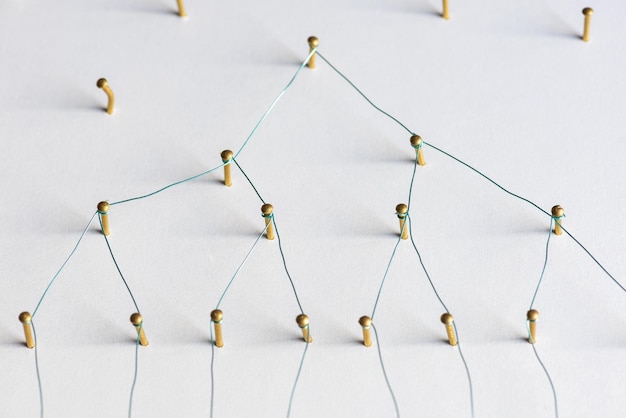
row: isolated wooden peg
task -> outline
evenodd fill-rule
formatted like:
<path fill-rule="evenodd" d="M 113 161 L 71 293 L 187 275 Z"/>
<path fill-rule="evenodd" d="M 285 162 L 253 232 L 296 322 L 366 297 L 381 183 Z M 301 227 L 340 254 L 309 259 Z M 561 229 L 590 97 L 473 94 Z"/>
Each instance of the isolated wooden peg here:
<path fill-rule="evenodd" d="M 449 19 L 448 0 L 443 0 L 443 4 L 442 17 L 447 20 Z"/>
<path fill-rule="evenodd" d="M 371 328 L 372 319 L 368 316 L 363 316 L 359 319 L 359 323 L 362 327 L 363 335 L 363 343 L 366 347 L 370 347 L 372 345 L 371 334 L 370 328 Z"/>
<path fill-rule="evenodd" d="M 230 161 L 232 160 L 233 156 L 233 152 L 230 150 L 225 150 L 221 152 L 221 158 L 224 164 L 224 184 L 228 187 L 232 186 L 231 175 L 231 168 Z"/>
<path fill-rule="evenodd" d="M 318 37 L 312 36 L 307 39 L 309 46 L 309 54 L 316 48 L 318 47 L 319 43 Z M 317 54 L 313 54 L 310 58 L 307 65 L 310 69 L 314 69 L 316 67 L 315 62 L 315 55 Z"/>
<path fill-rule="evenodd" d="M 589 40 L 590 25 L 591 17 L 593 13 L 594 12 L 592 8 L 587 7 L 582 10 L 582 12 L 585 16 L 584 21 L 584 29 L 582 39 L 584 42 L 588 42 Z"/>
<path fill-rule="evenodd" d="M 425 159 L 424 158 L 422 149 L 423 145 L 423 141 L 421 137 L 418 135 L 412 135 L 410 138 L 410 142 L 412 147 L 414 148 L 416 152 L 418 165 L 422 166 L 426 165 Z"/>
<path fill-rule="evenodd" d="M 309 331 L 309 320 L 308 316 L 304 314 L 301 314 L 296 317 L 296 321 L 298 325 L 301 329 L 302 330 L 303 338 L 305 342 L 312 343 L 313 341 Z"/>
<path fill-rule="evenodd" d="M 211 312 L 211 320 L 214 326 L 215 340 L 215 345 L 221 348 L 224 344 L 223 345 L 222 327 L 221 325 L 223 317 L 223 313 L 220 309 L 216 309 Z"/>
<path fill-rule="evenodd" d="M 102 227 L 102 231 L 105 236 L 107 236 L 110 234 L 108 216 L 108 212 L 110 208 L 110 204 L 105 201 L 100 201 L 97 206 L 97 210 L 100 217 Z"/>
<path fill-rule="evenodd" d="M 31 321 L 32 319 L 30 312 L 22 312 L 19 316 L 19 321 L 22 323 L 25 335 L 26 345 L 29 348 L 35 348 L 35 342 L 33 336 Z"/>
<path fill-rule="evenodd" d="M 186 17 L 187 15 L 184 7 L 183 0 L 177 0 L 177 3 L 179 11 L 179 16 L 182 17 Z"/>
<path fill-rule="evenodd" d="M 114 111 L 114 95 L 108 84 L 107 80 L 105 78 L 101 78 L 97 80 L 97 87 L 103 90 L 106 94 L 108 98 L 108 104 L 106 110 L 107 114 L 112 114 Z"/>
<path fill-rule="evenodd" d="M 268 240 L 274 240 L 274 232 L 272 222 L 273 205 L 269 204 L 264 204 L 261 208 L 263 218 L 265 218 L 266 232 L 266 236 Z"/>
<path fill-rule="evenodd" d="M 555 225 L 553 230 L 554 234 L 558 235 L 562 235 L 562 229 L 561 227 L 562 223 L 562 219 L 565 215 L 564 213 L 564 209 L 559 205 L 554 205 L 551 210 L 553 220 L 554 218 Z"/>
<path fill-rule="evenodd" d="M 457 345 L 457 340 L 453 324 L 454 320 L 453 316 L 449 313 L 444 313 L 441 317 L 441 322 L 445 325 L 448 338 L 450 345 L 455 346 Z"/>
<path fill-rule="evenodd" d="M 408 214 L 408 206 L 405 204 L 398 204 L 396 207 L 396 214 L 399 220 L 401 238 L 404 240 L 408 239 L 409 235 L 409 226 L 406 222 Z"/>
<path fill-rule="evenodd" d="M 528 338 L 529 343 L 534 344 L 536 341 L 536 320 L 537 320 L 539 316 L 539 312 L 536 310 L 532 309 L 527 312 L 527 317 L 529 329 L 529 340 Z"/>
<path fill-rule="evenodd" d="M 130 317 L 130 321 L 135 327 L 139 335 L 139 344 L 143 346 L 148 346 L 149 343 L 146 337 L 144 332 L 142 315 L 139 313 L 133 313 Z"/>

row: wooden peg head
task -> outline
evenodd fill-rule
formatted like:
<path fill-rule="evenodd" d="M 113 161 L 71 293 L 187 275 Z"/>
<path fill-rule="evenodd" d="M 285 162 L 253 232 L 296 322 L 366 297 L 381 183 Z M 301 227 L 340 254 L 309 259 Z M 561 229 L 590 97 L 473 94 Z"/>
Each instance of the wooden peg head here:
<path fill-rule="evenodd" d="M 141 325 L 143 321 L 142 316 L 140 313 L 133 313 L 130 317 L 130 322 L 135 326 L 139 326 Z"/>
<path fill-rule="evenodd" d="M 527 312 L 527 319 L 532 322 L 536 321 L 537 320 L 539 316 L 539 312 L 537 310 L 533 309 L 532 309 Z"/>
<path fill-rule="evenodd" d="M 314 36 L 310 36 L 307 41 L 310 47 L 310 48 L 314 48 L 318 47 L 319 43 L 319 42 L 318 38 Z"/>
<path fill-rule="evenodd" d="M 401 203 L 396 206 L 396 213 L 398 216 L 399 217 L 405 217 L 408 211 L 408 206 L 405 204 Z"/>
<path fill-rule="evenodd" d="M 102 88 L 101 89 L 107 86 L 108 86 L 108 80 L 107 82 L 106 78 L 101 78 L 99 79 L 98 79 L 96 84 L 98 88 Z"/>
<path fill-rule="evenodd" d="M 593 13 L 594 12 L 592 8 L 588 7 L 587 7 L 583 9 L 582 12 L 585 16 L 591 16 Z"/>
<path fill-rule="evenodd" d="M 233 158 L 233 152 L 230 150 L 226 150 L 222 151 L 220 155 L 221 155 L 222 161 L 225 163 L 229 161 Z"/>
<path fill-rule="evenodd" d="M 108 212 L 110 208 L 110 204 L 108 202 L 104 201 L 100 202 L 99 202 L 97 206 L 97 209 L 99 213 L 104 214 Z"/>
<path fill-rule="evenodd" d="M 368 328 L 370 327 L 372 323 L 372 319 L 368 316 L 362 316 L 359 320 L 359 324 L 364 328 Z"/>
<path fill-rule="evenodd" d="M 564 210 L 560 205 L 556 205 L 552 207 L 551 212 L 553 217 L 558 218 L 563 216 L 564 214 Z"/>
<path fill-rule="evenodd" d="M 20 313 L 19 317 L 18 317 L 20 322 L 25 325 L 30 324 L 32 319 L 32 317 L 30 313 L 25 311 L 25 312 Z"/>
<path fill-rule="evenodd" d="M 261 208 L 262 214 L 267 217 L 268 216 L 270 216 L 273 212 L 273 206 L 270 204 L 263 204 Z"/>
<path fill-rule="evenodd" d="M 217 309 L 216 309 L 211 312 L 211 320 L 216 323 L 220 323 L 222 321 L 223 317 L 223 313 L 221 310 Z"/>
<path fill-rule="evenodd" d="M 454 320 L 453 316 L 449 313 L 444 313 L 441 317 L 440 319 L 442 323 L 446 325 L 450 325 L 452 324 Z"/>
<path fill-rule="evenodd" d="M 421 146 L 422 142 L 423 142 L 421 137 L 418 135 L 412 135 L 410 138 L 410 142 L 412 146 L 412 147 L 416 148 L 420 146 Z"/>
<path fill-rule="evenodd" d="M 309 325 L 309 317 L 305 314 L 301 314 L 296 317 L 296 321 L 298 325 L 300 328 L 304 328 Z"/>

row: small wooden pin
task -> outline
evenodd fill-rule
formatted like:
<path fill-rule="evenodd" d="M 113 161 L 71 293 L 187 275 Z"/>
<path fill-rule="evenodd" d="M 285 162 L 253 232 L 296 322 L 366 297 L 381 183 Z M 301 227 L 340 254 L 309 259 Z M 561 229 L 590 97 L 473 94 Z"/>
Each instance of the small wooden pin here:
<path fill-rule="evenodd" d="M 450 345 L 455 346 L 457 345 L 457 340 L 453 324 L 454 320 L 453 316 L 449 313 L 444 313 L 441 317 L 441 322 L 445 325 L 448 338 Z"/>
<path fill-rule="evenodd" d="M 230 161 L 232 160 L 233 156 L 233 152 L 230 150 L 225 150 L 221 152 L 221 158 L 224 164 L 224 184 L 228 187 L 232 186 L 231 173 L 231 168 Z"/>
<path fill-rule="evenodd" d="M 106 110 L 107 114 L 112 114 L 114 111 L 114 95 L 108 84 L 107 80 L 105 78 L 101 78 L 97 80 L 97 87 L 103 90 L 106 94 L 108 98 L 108 104 Z"/>
<path fill-rule="evenodd" d="M 370 326 L 371 328 L 372 319 L 368 316 L 363 316 L 359 319 L 359 323 L 362 327 L 363 335 L 363 342 L 364 346 L 369 347 L 372 345 L 371 335 Z"/>
<path fill-rule="evenodd" d="M 527 317 L 529 328 L 529 334 L 530 332 L 529 339 L 528 338 L 529 343 L 534 344 L 536 341 L 536 320 L 537 320 L 539 316 L 539 312 L 536 310 L 532 309 L 527 312 Z"/>
<path fill-rule="evenodd" d="M 130 317 L 130 321 L 135 327 L 139 335 L 139 344 L 143 346 L 148 346 L 149 343 L 146 337 L 144 332 L 142 315 L 139 313 L 133 313 Z"/>
<path fill-rule="evenodd" d="M 442 17 L 447 20 L 449 19 L 448 0 L 443 0 L 443 4 Z"/>
<path fill-rule="evenodd" d="M 302 330 L 303 338 L 305 342 L 312 343 L 313 341 L 309 331 L 309 320 L 308 316 L 304 314 L 301 314 L 296 317 L 296 321 L 298 325 L 301 329 Z"/>
<path fill-rule="evenodd" d="M 398 204 L 396 207 L 396 214 L 399 220 L 401 238 L 404 240 L 408 239 L 409 235 L 409 226 L 406 222 L 408 213 L 408 206 L 405 204 Z"/>
<path fill-rule="evenodd" d="M 187 15 L 184 7 L 183 0 L 177 0 L 177 3 L 179 11 L 179 16 L 182 17 L 186 17 Z"/>
<path fill-rule="evenodd" d="M 417 158 L 418 165 L 422 166 L 426 165 L 426 163 L 424 158 L 422 149 L 423 145 L 423 141 L 421 137 L 418 135 L 411 135 L 410 140 L 411 146 L 415 149 Z"/>
<path fill-rule="evenodd" d="M 266 232 L 266 236 L 268 240 L 274 240 L 274 232 L 272 222 L 273 205 L 269 204 L 264 204 L 261 208 L 263 218 L 265 218 Z"/>
<path fill-rule="evenodd" d="M 105 201 L 100 201 L 97 206 L 97 210 L 101 220 L 102 230 L 103 234 L 106 236 L 110 235 L 108 216 L 108 212 L 110 208 L 110 204 Z"/>
<path fill-rule="evenodd" d="M 309 54 L 316 48 L 318 47 L 319 43 L 318 37 L 312 36 L 307 39 L 310 48 L 309 50 Z M 317 54 L 313 54 L 310 58 L 307 65 L 310 69 L 314 69 L 316 67 L 315 62 L 315 55 Z"/>
<path fill-rule="evenodd" d="M 35 348 L 35 342 L 33 336 L 31 321 L 32 319 L 30 312 L 22 312 L 19 316 L 19 321 L 23 324 L 24 334 L 25 334 L 26 346 L 29 348 Z"/>
<path fill-rule="evenodd" d="M 583 34 L 582 39 L 584 42 L 588 42 L 589 40 L 590 25 L 591 17 L 593 13 L 594 12 L 592 8 L 587 7 L 582 10 L 582 12 L 585 16 L 584 21 L 584 30 Z"/>
<path fill-rule="evenodd" d="M 221 348 L 224 344 L 223 345 L 222 327 L 221 325 L 223 317 L 223 313 L 220 309 L 216 309 L 211 312 L 211 320 L 214 326 L 215 338 L 214 342 L 217 347 Z"/>
<path fill-rule="evenodd" d="M 564 213 L 564 209 L 559 205 L 554 205 L 551 210 L 553 220 L 554 218 L 555 225 L 553 230 L 554 234 L 558 235 L 562 235 L 562 230 L 561 226 L 562 222 L 562 218 L 565 216 Z"/>

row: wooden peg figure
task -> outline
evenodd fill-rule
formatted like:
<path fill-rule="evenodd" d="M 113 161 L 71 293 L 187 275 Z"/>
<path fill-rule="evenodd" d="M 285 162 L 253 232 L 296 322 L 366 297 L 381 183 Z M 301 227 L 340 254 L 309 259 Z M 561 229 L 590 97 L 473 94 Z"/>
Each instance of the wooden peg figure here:
<path fill-rule="evenodd" d="M 26 346 L 31 349 L 35 347 L 35 342 L 33 336 L 31 321 L 32 319 L 30 312 L 22 312 L 19 316 L 19 321 L 22 323 L 24 331 L 26 343 Z"/>
<path fill-rule="evenodd" d="M 108 216 L 108 212 L 110 208 L 110 204 L 106 201 L 98 202 L 97 209 L 98 213 L 100 217 L 102 227 L 102 231 L 105 236 L 107 236 L 110 234 Z"/>
<path fill-rule="evenodd" d="M 421 137 L 418 135 L 412 135 L 410 139 L 411 146 L 415 149 L 416 152 L 418 165 L 422 166 L 426 165 L 425 159 L 424 158 L 422 149 L 423 145 L 423 141 Z"/>
<path fill-rule="evenodd" d="M 266 232 L 266 237 L 269 241 L 274 239 L 274 232 L 272 222 L 273 206 L 270 204 L 264 204 L 261 208 L 263 218 L 265 218 Z"/>
<path fill-rule="evenodd" d="M 363 316 L 359 319 L 359 323 L 362 327 L 363 335 L 363 342 L 364 346 L 369 347 L 372 345 L 371 334 L 370 328 L 371 328 L 372 319 L 368 316 Z"/>
<path fill-rule="evenodd" d="M 224 164 L 224 182 L 225 186 L 229 187 L 232 185 L 231 174 L 231 168 L 230 161 L 232 160 L 233 156 L 233 152 L 230 150 L 225 150 L 221 152 L 221 158 Z"/>
<path fill-rule="evenodd" d="M 529 340 L 528 338 L 529 343 L 534 344 L 536 341 L 536 320 L 537 320 L 539 316 L 539 312 L 536 310 L 532 309 L 527 312 L 527 317 L 529 329 Z"/>
<path fill-rule="evenodd" d="M 405 240 L 409 238 L 409 226 L 406 222 L 408 214 L 408 206 L 405 204 L 398 204 L 396 207 L 396 214 L 399 220 L 401 239 Z"/>
<path fill-rule="evenodd" d="M 313 341 L 309 331 L 309 320 L 308 316 L 304 314 L 301 314 L 296 317 L 296 321 L 298 325 L 301 329 L 302 330 L 303 338 L 305 342 L 312 343 Z"/>
<path fill-rule="evenodd" d="M 309 54 L 316 48 L 318 47 L 319 43 L 318 37 L 312 36 L 307 39 L 310 48 L 309 50 Z M 307 65 L 310 69 L 312 69 L 316 68 L 315 61 L 315 55 L 317 54 L 313 54 L 310 58 Z"/>
<path fill-rule="evenodd" d="M 584 42 L 588 42 L 589 40 L 590 25 L 591 17 L 593 13 L 594 12 L 592 8 L 587 7 L 582 10 L 582 12 L 585 16 L 584 21 L 584 30 L 583 34 L 582 39 Z"/>
<path fill-rule="evenodd" d="M 182 17 L 187 17 L 187 15 L 184 7 L 183 0 L 177 0 L 177 3 L 179 11 L 179 16 Z"/>
<path fill-rule="evenodd" d="M 97 87 L 103 90 L 107 96 L 108 98 L 108 104 L 106 110 L 107 114 L 112 114 L 114 111 L 114 95 L 108 84 L 107 80 L 105 78 L 101 78 L 97 80 Z"/>
<path fill-rule="evenodd" d="M 442 16 L 445 20 L 449 20 L 449 19 L 448 0 L 443 0 L 443 5 Z"/>
<path fill-rule="evenodd" d="M 139 335 L 139 344 L 143 346 L 148 346 L 149 343 L 146 337 L 144 332 L 142 315 L 139 313 L 133 313 L 130 318 L 130 322 L 134 325 Z"/>
<path fill-rule="evenodd" d="M 223 313 L 220 309 L 216 309 L 211 312 L 211 321 L 213 322 L 215 335 L 215 346 L 219 347 L 219 348 L 223 347 L 222 325 L 221 325 L 223 317 Z"/>
<path fill-rule="evenodd" d="M 562 218 L 566 215 L 564 214 L 564 210 L 560 205 L 555 205 L 551 210 L 553 220 L 554 218 L 555 225 L 553 230 L 554 234 L 558 235 L 562 235 Z"/>
<path fill-rule="evenodd" d="M 448 338 L 450 345 L 455 346 L 458 344 L 453 324 L 454 320 L 453 316 L 449 313 L 444 313 L 441 317 L 441 322 L 445 325 Z"/>

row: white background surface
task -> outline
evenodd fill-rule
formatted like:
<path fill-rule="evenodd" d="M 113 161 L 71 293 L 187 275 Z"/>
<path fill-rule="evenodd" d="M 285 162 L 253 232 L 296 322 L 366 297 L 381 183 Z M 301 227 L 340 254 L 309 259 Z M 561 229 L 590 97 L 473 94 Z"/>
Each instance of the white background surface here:
<path fill-rule="evenodd" d="M 626 202 L 622 161 L 625 150 L 626 69 L 626 6 L 617 2 L 450 2 L 451 21 L 441 20 L 437 1 L 216 2 L 185 0 L 189 19 L 177 18 L 175 1 L 111 0 L 39 2 L 10 0 L 0 3 L 0 133 L 2 143 L 0 227 L 0 417 L 39 417 L 35 352 L 25 348 L 18 313 L 33 310 L 51 278 L 72 249 L 100 200 L 116 201 L 145 194 L 218 165 L 222 149 L 238 149 L 266 108 L 289 80 L 307 53 L 306 37 L 318 35 L 321 52 L 374 101 L 428 141 L 448 151 L 546 209 L 558 203 L 566 209 L 565 225 L 622 283 L 626 283 L 623 208 Z M 372 108 L 319 59 L 317 70 L 304 70 L 238 159 L 266 201 L 273 203 L 288 265 L 316 340 L 309 348 L 292 408 L 292 417 L 390 417 L 395 415 L 375 348 L 363 348 L 358 318 L 371 312 L 378 288 L 397 238 L 396 203 L 406 202 L 414 153 L 407 133 Z M 418 170 L 411 211 L 414 237 L 434 282 L 455 318 L 473 382 L 476 417 L 554 417 L 550 386 L 526 339 L 525 316 L 541 270 L 549 218 L 432 149 L 424 148 L 427 166 Z M 141 348 L 132 417 L 209 417 L 211 381 L 210 374 L 209 312 L 262 228 L 258 199 L 237 169 L 231 189 L 222 186 L 220 170 L 147 199 L 112 208 L 110 244 L 142 311 L 150 347 Z M 135 310 L 95 223 L 43 302 L 36 321 L 45 417 L 126 417 L 135 357 L 134 332 L 127 318 Z M 622 383 L 626 370 L 626 295 L 566 236 L 552 237 L 547 272 L 535 305 L 540 312 L 537 348 L 555 384 L 561 417 L 621 417 L 626 406 Z M 223 302 L 225 345 L 215 356 L 214 417 L 284 417 L 304 343 L 294 319 L 299 312 L 280 260 L 277 242 L 261 241 Z M 443 313 L 408 242 L 401 242 L 376 314 L 385 365 L 403 417 L 470 417 L 468 384 L 457 349 L 447 345 L 439 316 Z M 104 75 L 116 94 L 116 114 L 105 114 L 106 97 L 94 85 Z M 595 7 L 590 43 L 580 41 L 585 6 Z"/>

